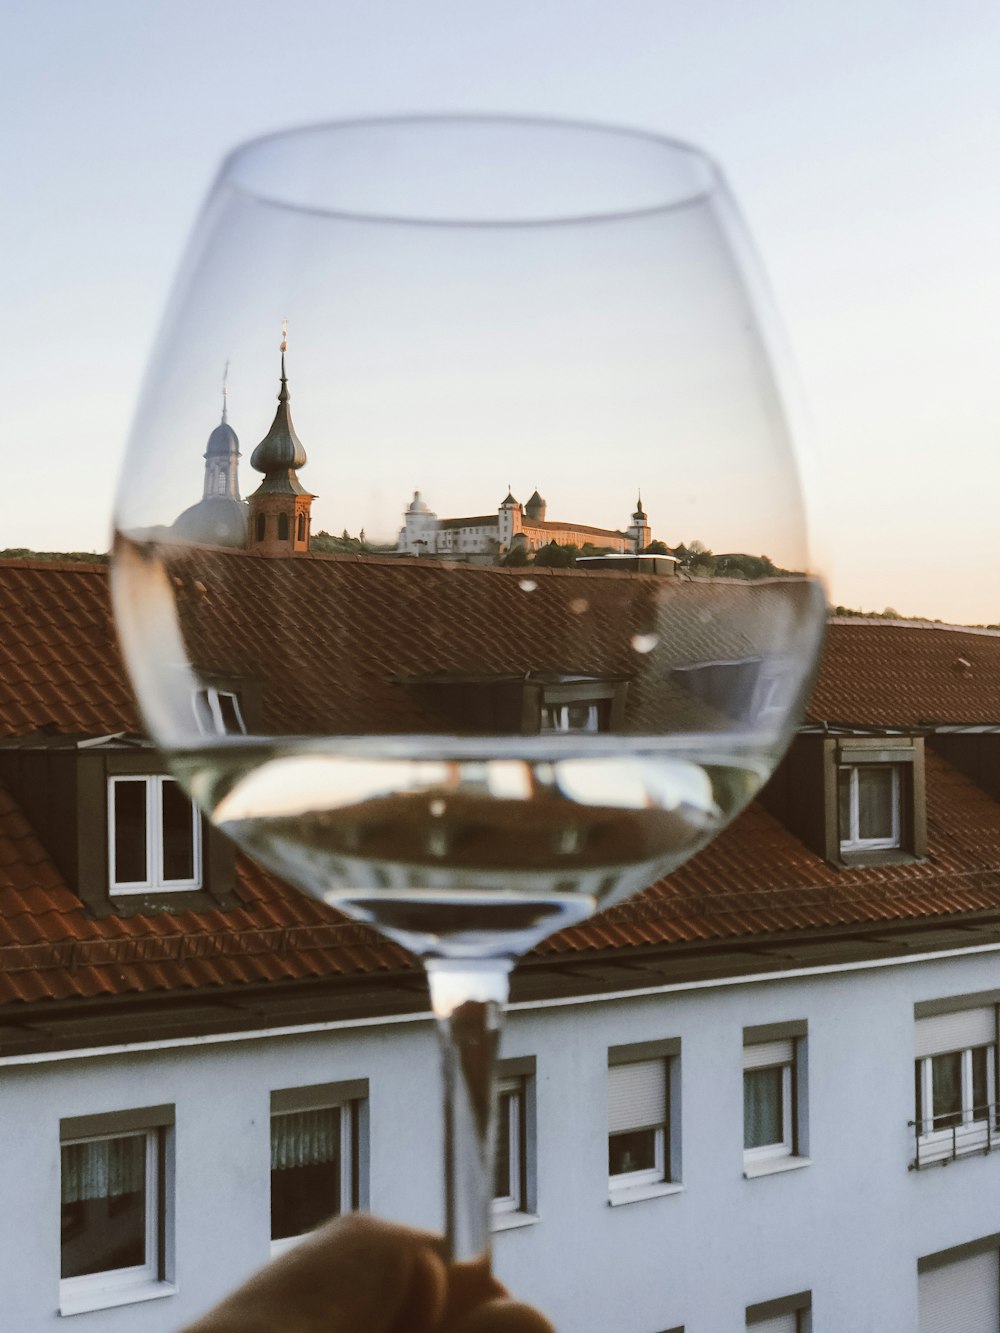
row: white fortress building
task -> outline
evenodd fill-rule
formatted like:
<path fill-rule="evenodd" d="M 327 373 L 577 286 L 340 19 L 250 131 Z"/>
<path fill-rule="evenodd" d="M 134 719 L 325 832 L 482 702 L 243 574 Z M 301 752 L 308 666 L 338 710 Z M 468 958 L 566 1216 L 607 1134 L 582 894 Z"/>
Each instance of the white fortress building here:
<path fill-rule="evenodd" d="M 445 555 L 453 557 L 502 556 L 521 544 L 530 553 L 554 541 L 560 545 L 593 546 L 621 554 L 641 553 L 653 538 L 640 495 L 626 530 L 611 530 L 583 524 L 546 520 L 547 503 L 535 490 L 524 506 L 509 492 L 493 514 L 439 519 L 417 490 L 405 512 L 405 522 L 399 533 L 398 552 L 412 555 Z"/>

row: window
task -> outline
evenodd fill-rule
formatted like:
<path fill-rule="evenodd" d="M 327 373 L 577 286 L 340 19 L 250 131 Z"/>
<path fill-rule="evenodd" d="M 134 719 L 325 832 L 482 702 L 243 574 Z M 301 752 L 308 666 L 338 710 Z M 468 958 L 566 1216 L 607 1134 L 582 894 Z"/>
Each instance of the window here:
<path fill-rule="evenodd" d="M 306 541 L 306 518 L 304 512 L 299 512 L 297 519 L 297 539 L 300 543 Z"/>
<path fill-rule="evenodd" d="M 901 839 L 901 780 L 899 766 L 875 763 L 859 765 L 842 765 L 838 772 L 838 810 L 841 849 L 845 851 L 874 850 L 899 847 Z"/>
<path fill-rule="evenodd" d="M 749 1306 L 746 1310 L 746 1328 L 754 1333 L 811 1333 L 811 1293 L 804 1292 L 793 1295 Z"/>
<path fill-rule="evenodd" d="M 266 515 L 263 513 L 258 513 L 256 520 L 256 540 L 260 542 L 264 541 L 266 533 Z"/>
<path fill-rule="evenodd" d="M 952 1159 L 968 1152 L 981 1152 L 1000 1140 L 997 1130 L 997 1029 L 995 1005 L 990 1005 L 925 1016 L 916 1020 L 915 1101 L 915 1162 L 917 1167 Z"/>
<path fill-rule="evenodd" d="M 541 732 L 561 732 L 590 733 L 600 731 L 600 705 L 597 701 L 542 705 Z"/>
<path fill-rule="evenodd" d="M 272 1253 L 277 1253 L 329 1218 L 364 1206 L 361 1146 L 366 1137 L 367 1082 L 347 1083 L 278 1091 L 271 1094 L 270 1146 L 270 1198 Z"/>
<path fill-rule="evenodd" d="M 866 734 L 825 725 L 800 731 L 761 797 L 766 807 L 832 866 L 910 864 L 927 856 L 927 827 L 924 736 L 900 733 Z"/>
<path fill-rule="evenodd" d="M 679 1103 L 679 1041 L 667 1041 L 636 1046 L 616 1047 L 609 1052 L 608 1087 L 608 1174 L 612 1201 L 650 1192 L 661 1193 L 666 1183 L 677 1183 L 679 1176 L 679 1124 L 671 1125 L 675 1102 Z"/>
<path fill-rule="evenodd" d="M 903 862 L 926 855 L 927 845 L 923 738 L 900 736 L 851 736 L 828 739 L 828 754 L 827 817 L 830 849 L 828 856 L 833 862 L 869 864 Z"/>
<path fill-rule="evenodd" d="M 744 1137 L 744 1173 L 748 1176 L 763 1174 L 791 1165 L 804 1164 L 802 1124 L 804 1104 L 799 1047 L 804 1048 L 805 1024 L 793 1023 L 744 1030 L 743 1071 Z"/>
<path fill-rule="evenodd" d="M 524 1149 L 525 1142 L 524 1123 L 525 1103 L 523 1079 L 502 1079 L 497 1086 L 496 1127 L 496 1152 L 494 1176 L 493 1209 L 495 1213 L 522 1212 L 525 1194 L 524 1179 L 525 1172 Z"/>
<path fill-rule="evenodd" d="M 918 1333 L 994 1333 L 1000 1326 L 1000 1236 L 993 1236 L 918 1260 Z"/>
<path fill-rule="evenodd" d="M 141 893 L 153 890 L 201 888 L 201 862 L 200 817 L 175 780 L 164 776 L 128 776 L 109 778 L 109 855 L 111 892 L 117 894 Z"/>
<path fill-rule="evenodd" d="M 173 1120 L 173 1107 L 156 1107 L 130 1112 L 78 1117 L 61 1121 L 61 1257 L 60 1310 L 65 1314 L 173 1293 L 174 1288 L 165 1282 L 168 1246 L 166 1198 L 168 1137 Z"/>
<path fill-rule="evenodd" d="M 577 678 L 545 685 L 541 692 L 539 719 L 539 728 L 542 733 L 590 733 L 603 732 L 613 728 L 624 707 L 625 688 L 623 684 L 609 681 Z"/>
<path fill-rule="evenodd" d="M 501 1229 L 522 1224 L 527 1219 L 534 1220 L 536 1205 L 535 1136 L 535 1057 L 524 1057 L 499 1061 L 496 1095 L 496 1152 L 492 1206 L 493 1229 Z"/>
<path fill-rule="evenodd" d="M 243 718 L 238 695 L 234 692 L 222 690 L 215 687 L 209 687 L 194 691 L 192 701 L 196 720 L 200 731 L 204 734 L 246 734 L 246 726 Z"/>
<path fill-rule="evenodd" d="M 289 521 L 289 515 L 283 512 L 278 515 L 277 535 L 279 541 L 287 541 L 289 537 L 289 532 L 290 528 Z"/>

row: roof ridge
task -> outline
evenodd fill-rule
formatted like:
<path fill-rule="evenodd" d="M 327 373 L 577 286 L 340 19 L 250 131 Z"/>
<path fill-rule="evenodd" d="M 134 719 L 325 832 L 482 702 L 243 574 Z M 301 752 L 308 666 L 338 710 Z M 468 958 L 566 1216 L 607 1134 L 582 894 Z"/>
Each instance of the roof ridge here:
<path fill-rule="evenodd" d="M 0 557 L 0 568 L 27 569 L 38 571 L 77 572 L 87 572 L 105 575 L 110 567 L 97 556 L 93 561 L 87 560 L 74 561 L 70 560 L 51 560 L 39 557 L 34 558 L 18 557 Z"/>
<path fill-rule="evenodd" d="M 884 618 L 877 616 L 830 616 L 827 623 L 840 625 L 893 627 L 960 632 L 989 637 L 1000 637 L 1000 630 L 979 626 L 972 626 L 918 619 L 902 619 Z"/>

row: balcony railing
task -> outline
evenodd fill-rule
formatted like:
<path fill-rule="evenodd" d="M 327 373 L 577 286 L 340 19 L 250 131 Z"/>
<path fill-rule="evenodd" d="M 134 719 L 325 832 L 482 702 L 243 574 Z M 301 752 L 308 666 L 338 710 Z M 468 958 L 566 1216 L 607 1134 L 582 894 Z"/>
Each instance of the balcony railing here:
<path fill-rule="evenodd" d="M 972 1155 L 986 1155 L 1000 1147 L 1000 1102 L 975 1107 L 968 1111 L 950 1113 L 907 1123 L 914 1137 L 914 1158 L 910 1165 L 911 1170 L 946 1164 L 961 1157 Z"/>

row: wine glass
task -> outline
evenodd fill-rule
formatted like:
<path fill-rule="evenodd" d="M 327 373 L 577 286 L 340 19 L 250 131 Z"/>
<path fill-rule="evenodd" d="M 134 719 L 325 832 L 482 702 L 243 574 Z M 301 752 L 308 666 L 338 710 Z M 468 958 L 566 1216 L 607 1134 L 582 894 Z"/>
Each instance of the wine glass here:
<path fill-rule="evenodd" d="M 115 510 L 114 599 L 123 650 L 149 730 L 195 803 L 240 846 L 292 884 L 410 949 L 423 960 L 443 1041 L 446 1082 L 446 1232 L 454 1259 L 488 1260 L 493 1063 L 512 963 L 547 935 L 656 882 L 713 837 L 762 785 L 782 753 L 811 679 L 822 631 L 824 599 L 810 564 L 802 496 L 766 305 L 738 217 L 717 168 L 695 148 L 655 136 L 593 125 L 507 117 L 433 116 L 338 123 L 273 135 L 239 148 L 225 161 L 192 237 L 152 358 L 136 414 Z"/>

